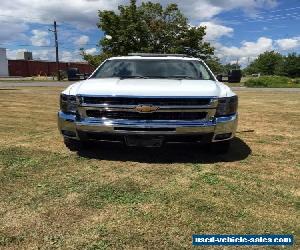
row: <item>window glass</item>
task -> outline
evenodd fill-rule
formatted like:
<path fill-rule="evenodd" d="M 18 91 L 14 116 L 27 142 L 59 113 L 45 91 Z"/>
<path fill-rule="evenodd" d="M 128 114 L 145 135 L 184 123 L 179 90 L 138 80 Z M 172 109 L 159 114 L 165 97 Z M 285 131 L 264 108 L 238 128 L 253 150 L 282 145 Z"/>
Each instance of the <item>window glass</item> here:
<path fill-rule="evenodd" d="M 114 59 L 107 61 L 95 72 L 91 78 L 109 78 L 113 77 L 126 78 L 136 77 L 151 78 L 169 78 L 199 80 L 207 80 L 214 79 L 210 73 L 202 62 L 195 60 L 185 60 L 169 59 L 165 60 L 151 59 L 144 59 L 140 60 L 136 59 Z"/>

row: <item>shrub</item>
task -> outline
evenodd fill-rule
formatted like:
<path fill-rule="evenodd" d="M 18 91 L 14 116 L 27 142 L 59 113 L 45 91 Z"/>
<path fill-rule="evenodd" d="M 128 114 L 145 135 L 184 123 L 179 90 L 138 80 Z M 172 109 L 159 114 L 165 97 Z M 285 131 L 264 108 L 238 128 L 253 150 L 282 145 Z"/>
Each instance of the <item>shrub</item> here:
<path fill-rule="evenodd" d="M 272 88 L 281 87 L 300 87 L 300 79 L 292 79 L 287 77 L 281 76 L 263 76 L 261 77 L 256 78 L 252 78 L 248 79 L 245 83 L 245 86 L 250 87 L 274 87 Z"/>

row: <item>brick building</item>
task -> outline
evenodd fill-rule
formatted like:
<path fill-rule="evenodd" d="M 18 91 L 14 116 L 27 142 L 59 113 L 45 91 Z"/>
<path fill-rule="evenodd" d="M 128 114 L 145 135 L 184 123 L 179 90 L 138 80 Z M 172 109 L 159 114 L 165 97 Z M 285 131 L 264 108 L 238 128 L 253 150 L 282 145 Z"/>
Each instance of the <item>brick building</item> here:
<path fill-rule="evenodd" d="M 32 60 L 32 53 L 28 52 L 18 53 L 18 59 L 14 60 L 8 60 L 6 54 L 6 49 L 0 47 L 0 76 L 8 77 L 6 76 L 20 77 L 43 76 L 52 76 L 57 74 L 56 62 L 47 61 L 39 60 Z M 66 71 L 70 68 L 78 68 L 80 73 L 87 73 L 89 74 L 93 72 L 94 68 L 87 63 L 83 62 L 60 62 L 60 69 Z"/>
<path fill-rule="evenodd" d="M 56 75 L 56 62 L 45 61 L 31 60 L 8 60 L 8 64 L 9 76 L 18 76 L 27 77 L 40 75 L 43 76 L 51 76 Z M 78 68 L 80 73 L 87 73 L 89 74 L 93 72 L 94 68 L 88 64 L 83 62 L 60 62 L 60 69 L 65 71 L 69 68 Z"/>

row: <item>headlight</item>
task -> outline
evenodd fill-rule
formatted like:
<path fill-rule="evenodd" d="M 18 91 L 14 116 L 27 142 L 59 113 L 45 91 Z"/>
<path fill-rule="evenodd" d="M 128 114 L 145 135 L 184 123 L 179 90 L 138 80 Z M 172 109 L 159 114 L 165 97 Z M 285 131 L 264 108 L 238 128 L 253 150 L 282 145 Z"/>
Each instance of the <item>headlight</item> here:
<path fill-rule="evenodd" d="M 233 96 L 231 97 L 221 98 L 218 100 L 218 104 L 215 117 L 223 116 L 226 116 L 235 114 L 237 112 L 238 102 L 238 98 L 237 96 Z"/>
<path fill-rule="evenodd" d="M 67 95 L 63 94 L 61 94 L 60 99 L 60 108 L 62 112 L 67 113 L 73 113 L 75 114 L 77 110 L 77 105 L 76 96 Z"/>

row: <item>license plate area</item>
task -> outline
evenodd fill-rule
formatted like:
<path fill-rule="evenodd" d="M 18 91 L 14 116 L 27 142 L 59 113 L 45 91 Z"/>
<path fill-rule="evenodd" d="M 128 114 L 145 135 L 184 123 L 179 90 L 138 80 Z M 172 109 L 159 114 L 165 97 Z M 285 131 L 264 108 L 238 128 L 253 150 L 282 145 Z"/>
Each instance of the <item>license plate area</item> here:
<path fill-rule="evenodd" d="M 138 147 L 161 147 L 163 143 L 163 137 L 161 136 L 151 136 L 133 135 L 128 135 L 130 136 L 125 136 L 125 142 L 127 146 Z"/>

